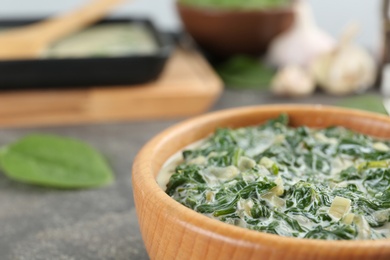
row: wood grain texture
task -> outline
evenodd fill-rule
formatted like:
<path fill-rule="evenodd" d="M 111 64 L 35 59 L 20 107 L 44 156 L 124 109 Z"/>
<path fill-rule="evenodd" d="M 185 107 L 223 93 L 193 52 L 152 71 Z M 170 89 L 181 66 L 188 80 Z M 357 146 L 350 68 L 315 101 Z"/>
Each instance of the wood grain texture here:
<path fill-rule="evenodd" d="M 222 89 L 222 82 L 200 54 L 194 51 L 186 51 L 179 49 L 171 57 L 158 80 L 143 85 L 129 86 L 114 86 L 67 90 L 25 91 L 8 91 L 0 92 L 0 126 L 19 126 L 73 124 L 77 123 L 160 118 L 177 117 L 194 115 L 203 112 L 209 108 L 221 93 Z"/>
<path fill-rule="evenodd" d="M 347 127 L 359 132 L 384 138 L 390 138 L 390 117 L 366 112 L 331 107 L 319 106 L 287 105 L 274 105 L 234 109 L 213 113 L 183 122 L 166 130 L 148 143 L 138 154 L 133 166 L 132 179 L 136 209 L 145 246 L 151 259 L 265 259 L 269 260 L 294 259 L 314 259 L 318 260 L 333 259 L 390 259 L 390 239 L 371 241 L 327 241 L 291 238 L 253 231 L 231 225 L 209 218 L 189 209 L 170 198 L 157 184 L 155 179 L 163 163 L 173 154 L 187 145 L 208 135 L 218 127 L 224 126 L 237 127 L 259 124 L 284 112 L 288 113 L 293 126 L 305 125 L 319 128 L 334 125 L 339 125 Z"/>

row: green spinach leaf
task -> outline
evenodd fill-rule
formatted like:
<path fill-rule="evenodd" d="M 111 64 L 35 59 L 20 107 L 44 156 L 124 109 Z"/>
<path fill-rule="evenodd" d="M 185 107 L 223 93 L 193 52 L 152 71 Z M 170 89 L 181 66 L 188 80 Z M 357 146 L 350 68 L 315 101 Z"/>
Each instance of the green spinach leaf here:
<path fill-rule="evenodd" d="M 79 188 L 94 187 L 108 184 L 113 181 L 113 175 L 108 165 L 103 157 L 94 149 L 90 146 L 77 140 L 50 135 L 40 135 L 36 134 L 27 136 L 18 141 L 7 146 L 0 155 L 0 165 L 6 175 L 12 179 L 23 182 L 33 184 L 44 186 L 60 188 Z"/>

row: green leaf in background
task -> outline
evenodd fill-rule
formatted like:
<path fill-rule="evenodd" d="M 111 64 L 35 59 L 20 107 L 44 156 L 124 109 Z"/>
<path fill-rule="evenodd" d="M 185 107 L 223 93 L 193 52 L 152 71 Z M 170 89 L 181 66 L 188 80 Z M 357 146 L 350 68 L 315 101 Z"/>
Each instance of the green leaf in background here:
<path fill-rule="evenodd" d="M 349 108 L 364 110 L 388 115 L 388 114 L 383 104 L 383 98 L 380 96 L 375 95 L 371 94 L 364 94 L 366 95 L 361 95 L 345 98 L 341 100 L 335 105 L 339 106 Z"/>
<path fill-rule="evenodd" d="M 217 66 L 216 70 L 223 80 L 226 86 L 236 88 L 251 88 L 268 89 L 271 81 L 275 73 L 274 70 L 261 63 L 259 59 L 248 56 L 241 55 L 230 58 L 228 61 L 218 66 Z"/>
<path fill-rule="evenodd" d="M 29 135 L 14 143 L 4 148 L 0 154 L 0 165 L 6 175 L 15 180 L 27 183 L 51 187 L 62 188 L 82 188 L 99 186 L 111 183 L 113 180 L 112 172 L 102 156 L 90 146 L 77 140 L 50 135 Z"/>

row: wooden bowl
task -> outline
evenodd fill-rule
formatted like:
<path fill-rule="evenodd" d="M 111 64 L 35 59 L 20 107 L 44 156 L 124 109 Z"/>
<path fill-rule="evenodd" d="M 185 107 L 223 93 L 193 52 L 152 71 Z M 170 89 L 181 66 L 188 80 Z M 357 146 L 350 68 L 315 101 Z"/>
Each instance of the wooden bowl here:
<path fill-rule="evenodd" d="M 212 219 L 187 208 L 168 196 L 156 183 L 156 176 L 164 162 L 172 155 L 184 147 L 210 134 L 218 127 L 239 127 L 260 124 L 269 119 L 277 117 L 280 113 L 285 112 L 290 116 L 291 126 L 305 125 L 319 128 L 334 125 L 344 126 L 359 132 L 383 138 L 390 138 L 390 117 L 371 113 L 325 106 L 282 105 L 240 108 L 212 113 L 189 120 L 167 129 L 145 145 L 136 158 L 133 167 L 132 179 L 136 209 L 143 238 L 146 248 L 151 259 L 274 259 L 372 259 L 390 259 L 390 239 L 370 241 L 334 241 L 303 239 L 281 236 L 254 231 L 231 225 Z"/>
<path fill-rule="evenodd" d="M 214 54 L 220 56 L 227 56 L 235 54 L 263 54 L 274 37 L 284 31 L 291 26 L 294 18 L 294 14 L 291 5 L 283 7 L 269 9 L 246 11 L 231 11 L 212 9 L 207 9 L 183 5 L 178 3 L 177 8 L 179 15 L 186 30 L 201 47 Z"/>

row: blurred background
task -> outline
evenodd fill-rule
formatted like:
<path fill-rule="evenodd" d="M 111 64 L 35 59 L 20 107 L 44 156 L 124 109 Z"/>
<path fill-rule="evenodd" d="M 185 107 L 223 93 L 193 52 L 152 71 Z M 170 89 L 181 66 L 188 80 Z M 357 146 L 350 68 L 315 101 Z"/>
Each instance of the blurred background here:
<path fill-rule="evenodd" d="M 101 56 L 98 41 L 88 37 L 88 30 L 94 27 L 87 23 L 79 30 L 46 44 L 49 61 L 45 64 L 53 64 L 46 67 L 42 59 L 36 59 L 34 63 L 15 64 L 12 60 L 0 62 L 0 68 L 4 72 L 0 77 L 0 87 L 43 87 L 106 86 L 111 90 L 115 85 L 129 86 L 146 83 L 152 84 L 159 94 L 158 86 L 166 84 L 179 88 L 188 87 L 188 91 L 194 91 L 192 98 L 202 86 L 209 89 L 215 88 L 195 102 L 205 101 L 203 107 L 187 113 L 165 113 L 171 116 L 190 115 L 206 111 L 221 94 L 228 95 L 230 90 L 250 90 L 271 96 L 265 100 L 270 103 L 291 102 L 328 103 L 386 113 L 383 106 L 376 103 L 390 104 L 389 98 L 383 99 L 381 95 L 390 96 L 390 66 L 385 67 L 390 61 L 390 21 L 388 17 L 389 0 L 290 0 L 259 0 L 247 1 L 227 0 L 223 1 L 209 0 L 136 0 L 125 1 L 111 11 L 103 13 L 96 21 L 105 18 L 121 18 L 152 21 L 156 29 L 147 24 L 145 28 L 150 40 L 157 44 L 151 53 L 143 53 L 145 59 L 137 59 L 135 51 L 144 50 L 140 35 L 124 31 L 123 37 L 108 29 L 106 36 L 100 36 L 107 48 L 114 52 Z M 58 1 L 42 0 L 29 1 L 21 0 L 1 0 L 0 17 L 4 20 L 50 17 L 76 9 L 81 6 L 99 4 L 99 1 L 79 0 Z M 136 45 L 134 54 L 122 53 L 121 58 L 126 57 L 127 64 L 119 64 L 116 48 L 132 48 L 130 42 Z M 88 107 L 96 107 L 100 114 L 109 113 L 109 107 L 120 107 L 112 94 L 111 105 L 106 107 L 93 103 Z M 153 110 L 153 118 L 164 116 L 152 101 L 153 106 L 145 105 L 145 109 Z M 79 45 L 83 48 L 91 48 L 90 52 L 81 56 L 71 54 Z M 209 76 L 208 81 L 202 82 L 202 76 L 193 67 L 203 67 Z M 123 99 L 124 108 L 133 96 L 128 87 L 128 100 Z M 116 38 L 122 46 L 116 46 L 107 38 Z M 177 89 L 170 89 L 163 92 L 176 95 Z M 195 53 L 201 58 L 191 59 L 189 53 Z M 109 96 L 100 89 L 102 99 Z M 40 34 L 35 32 L 34 40 L 39 40 Z M 73 57 L 84 57 L 78 63 Z M 74 65 L 69 64 L 68 58 L 73 59 Z M 313 96 L 320 96 L 319 100 L 315 99 L 309 100 Z M 100 62 L 94 57 L 105 57 Z M 12 112 L 14 101 L 9 101 Z M 161 38 L 172 40 L 162 43 Z M 81 69 L 73 69 L 77 66 L 86 66 Z M 93 69 L 88 68 L 87 64 L 93 64 Z M 91 99 L 80 103 L 95 102 Z M 61 48 L 67 50 L 61 55 Z M 148 64 L 151 56 L 154 62 Z M 125 96 L 123 89 L 119 96 Z M 349 97 L 363 97 L 355 100 Z M 178 101 L 183 97 L 174 96 Z M 96 47 L 86 47 L 87 43 Z M 148 118 L 141 114 L 138 118 Z M 120 117 L 126 119 L 136 116 Z M 58 98 L 68 94 L 64 92 Z M 367 100 L 364 94 L 370 94 Z M 15 100 L 20 100 L 19 96 L 15 96 Z"/>
<path fill-rule="evenodd" d="M 330 33 L 336 36 L 340 34 L 342 26 L 351 21 L 359 21 L 362 25 L 361 31 L 358 37 L 358 41 L 371 49 L 377 48 L 380 40 L 380 0 L 329 0 L 325 1 L 321 0 L 308 0 L 312 5 L 315 16 L 318 24 Z M 173 31 L 179 30 L 182 26 L 177 14 L 175 7 L 175 0 L 134 0 L 118 8 L 112 16 L 129 15 L 140 17 L 148 16 L 155 22 L 158 27 L 164 30 Z M 49 15 L 76 7 L 86 1 L 78 0 L 57 1 L 43 0 L 28 1 L 22 0 L 0 0 L 0 17 L 6 18 L 9 17 L 32 17 Z"/>

